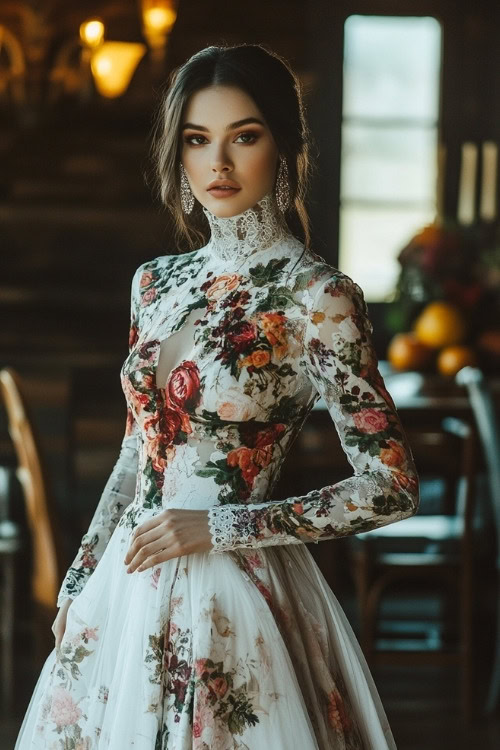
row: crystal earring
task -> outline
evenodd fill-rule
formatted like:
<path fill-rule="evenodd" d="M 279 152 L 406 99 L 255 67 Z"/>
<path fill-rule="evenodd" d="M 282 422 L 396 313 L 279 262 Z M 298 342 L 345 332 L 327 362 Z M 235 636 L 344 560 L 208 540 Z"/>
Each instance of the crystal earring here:
<path fill-rule="evenodd" d="M 182 208 L 185 213 L 190 214 L 193 208 L 194 204 L 194 196 L 191 190 L 183 164 L 181 162 L 180 166 L 181 178 L 181 202 Z"/>
<path fill-rule="evenodd" d="M 288 169 L 286 160 L 280 157 L 279 167 L 276 182 L 276 198 L 279 210 L 283 212 L 288 208 L 290 200 L 290 191 L 288 179 Z"/>

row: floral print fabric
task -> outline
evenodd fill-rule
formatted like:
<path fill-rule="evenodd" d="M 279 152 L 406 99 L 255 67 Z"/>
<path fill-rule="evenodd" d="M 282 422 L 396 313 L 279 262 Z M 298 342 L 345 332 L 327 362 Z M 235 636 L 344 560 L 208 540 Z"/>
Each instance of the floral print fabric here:
<path fill-rule="evenodd" d="M 120 374 L 127 407 L 125 433 L 119 457 L 103 492 L 89 528 L 60 588 L 58 604 L 71 597 L 65 634 L 59 649 L 51 652 L 40 674 L 14 750 L 122 750 L 127 747 L 146 750 L 300 748 L 359 750 L 394 750 L 395 745 L 373 680 L 351 628 L 305 544 L 374 528 L 415 513 L 418 503 L 418 484 L 412 458 L 393 403 L 380 377 L 370 338 L 371 328 L 361 291 L 354 282 L 303 246 L 282 223 L 270 193 L 238 217 L 220 218 L 203 209 L 213 232 L 208 246 L 184 255 L 163 255 L 138 267 L 132 282 L 129 352 Z M 271 498 L 283 461 L 314 403 L 321 396 L 325 400 L 354 473 L 335 485 L 279 502 Z M 168 506 L 208 510 L 213 547 L 208 553 L 182 556 L 128 577 L 123 560 L 135 527 Z"/>

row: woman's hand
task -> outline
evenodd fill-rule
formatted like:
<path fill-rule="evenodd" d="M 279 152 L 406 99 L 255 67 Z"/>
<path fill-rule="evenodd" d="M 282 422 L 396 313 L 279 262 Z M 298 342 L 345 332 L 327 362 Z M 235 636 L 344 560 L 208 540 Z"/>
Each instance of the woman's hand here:
<path fill-rule="evenodd" d="M 63 601 L 58 611 L 58 613 L 52 625 L 51 629 L 55 637 L 55 648 L 58 649 L 64 635 L 66 627 L 67 612 L 73 600 L 71 597 Z"/>
<path fill-rule="evenodd" d="M 162 562 L 188 554 L 208 551 L 213 547 L 208 524 L 208 510 L 187 510 L 171 508 L 163 511 L 136 528 L 131 538 L 132 542 L 124 560 L 125 564 L 131 563 L 126 572 L 141 571 Z"/>

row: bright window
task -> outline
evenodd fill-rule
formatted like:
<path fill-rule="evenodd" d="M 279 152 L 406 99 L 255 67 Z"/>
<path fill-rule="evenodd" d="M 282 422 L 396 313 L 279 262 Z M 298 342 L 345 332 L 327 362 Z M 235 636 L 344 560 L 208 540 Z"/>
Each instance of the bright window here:
<path fill-rule="evenodd" d="M 363 287 L 367 301 L 385 301 L 394 288 L 399 269 L 396 258 L 399 251 L 416 231 L 435 218 L 441 62 L 441 26 L 437 19 L 430 17 L 399 17 L 352 15 L 345 22 L 344 43 L 339 259 L 339 267 Z"/>

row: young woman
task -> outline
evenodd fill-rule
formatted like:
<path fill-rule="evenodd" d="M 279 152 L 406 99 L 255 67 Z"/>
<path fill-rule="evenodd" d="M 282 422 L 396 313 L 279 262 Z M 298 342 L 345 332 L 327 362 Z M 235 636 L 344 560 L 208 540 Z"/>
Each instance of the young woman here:
<path fill-rule="evenodd" d="M 367 311 L 359 286 L 311 250 L 304 199 L 308 172 L 308 138 L 298 80 L 285 61 L 261 45 L 204 48 L 173 73 L 161 105 L 154 147 L 160 196 L 173 215 L 178 235 L 166 254 L 140 265 L 133 278 L 129 352 L 120 375 L 129 413 L 120 454 L 77 555 L 62 584 L 53 629 L 57 642 L 40 673 L 14 750 L 205 750 L 314 750 L 384 750 L 396 748 L 377 690 L 350 625 L 306 545 L 364 531 L 411 516 L 418 507 L 418 482 L 412 457 L 393 403 L 378 372 Z M 324 398 L 354 472 L 351 477 L 301 496 L 275 501 L 272 493 L 285 457 L 315 401 Z M 176 254 L 176 244 L 186 238 L 192 250 Z M 303 228 L 304 244 L 291 229 L 294 224 Z"/>

